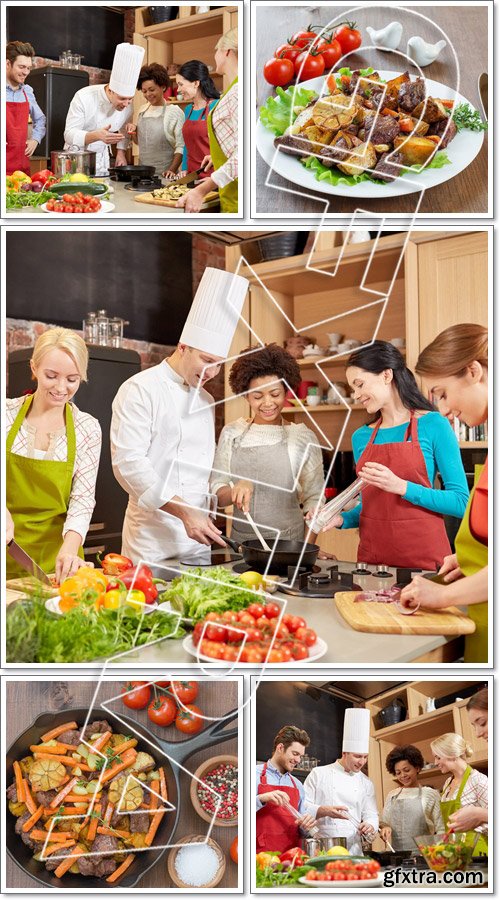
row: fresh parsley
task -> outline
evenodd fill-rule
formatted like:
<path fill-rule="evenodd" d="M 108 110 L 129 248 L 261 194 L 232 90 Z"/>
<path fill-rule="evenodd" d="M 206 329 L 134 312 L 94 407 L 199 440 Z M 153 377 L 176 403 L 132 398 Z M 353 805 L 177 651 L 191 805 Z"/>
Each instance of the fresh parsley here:
<path fill-rule="evenodd" d="M 469 130 L 477 132 L 487 130 L 489 124 L 482 121 L 479 111 L 472 108 L 469 104 L 464 102 L 457 105 L 453 113 L 452 117 L 458 131 L 465 130 Z"/>

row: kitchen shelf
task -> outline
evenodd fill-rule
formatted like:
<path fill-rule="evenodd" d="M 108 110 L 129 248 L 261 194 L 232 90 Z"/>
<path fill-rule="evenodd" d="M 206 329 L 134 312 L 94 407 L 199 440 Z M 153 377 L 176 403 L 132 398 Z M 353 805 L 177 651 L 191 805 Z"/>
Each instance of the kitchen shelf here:
<path fill-rule="evenodd" d="M 462 448 L 472 449 L 476 448 L 487 449 L 488 447 L 488 441 L 460 441 L 458 445 Z"/>
<path fill-rule="evenodd" d="M 157 39 L 175 43 L 187 40 L 191 37 L 190 31 L 195 27 L 197 38 L 220 35 L 224 8 L 219 8 L 202 14 L 196 14 L 148 26 L 141 27 L 135 30 L 145 37 L 151 36 Z"/>
<path fill-rule="evenodd" d="M 295 407 L 286 407 L 282 409 L 282 414 L 303 414 L 307 412 L 315 413 L 320 412 L 346 412 L 350 409 L 355 410 L 364 410 L 364 406 L 349 404 L 347 409 L 343 404 L 320 404 L 316 406 L 309 406 L 304 403 L 304 408 L 293 406 Z"/>
<path fill-rule="evenodd" d="M 349 355 L 360 348 L 353 347 L 352 350 L 344 352 L 338 359 L 334 359 L 328 358 L 334 354 L 328 354 L 309 357 L 300 358 L 296 360 L 300 368 L 311 368 L 315 366 L 315 363 L 320 362 L 324 365 L 333 366 L 341 366 L 345 367 L 346 361 Z M 406 354 L 405 350 L 399 350 L 403 358 Z"/>

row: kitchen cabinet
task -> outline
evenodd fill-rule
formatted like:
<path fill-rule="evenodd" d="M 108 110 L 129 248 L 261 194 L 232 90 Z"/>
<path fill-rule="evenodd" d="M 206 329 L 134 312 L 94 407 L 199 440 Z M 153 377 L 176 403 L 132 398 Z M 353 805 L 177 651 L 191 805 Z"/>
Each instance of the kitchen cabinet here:
<path fill-rule="evenodd" d="M 433 759 L 430 743 L 446 732 L 454 732 L 462 735 L 472 748 L 473 754 L 468 761 L 474 767 L 486 772 L 488 767 L 488 746 L 485 740 L 477 738 L 471 726 L 466 708 L 468 699 L 459 700 L 427 712 L 428 700 L 442 698 L 455 692 L 458 696 L 468 688 L 477 686 L 478 691 L 483 683 L 475 681 L 439 681 L 410 682 L 376 696 L 365 704 L 370 711 L 372 724 L 368 772 L 369 776 L 374 782 L 378 805 L 382 810 L 385 796 L 398 784 L 386 769 L 385 762 L 388 753 L 396 746 L 413 745 L 419 748 L 427 763 L 432 763 Z M 381 728 L 377 718 L 379 711 L 396 699 L 402 700 L 407 708 L 407 718 L 402 722 Z M 420 782 L 440 790 L 448 776 L 444 775 L 432 764 L 419 774 Z"/>
<path fill-rule="evenodd" d="M 385 340 L 400 337 L 405 339 L 407 364 L 412 369 L 421 350 L 444 328 L 459 321 L 488 323 L 488 232 L 418 231 L 396 233 L 362 243 L 339 246 L 339 232 L 325 229 L 321 232 L 311 259 L 308 253 L 276 260 L 242 265 L 239 272 L 250 279 L 249 298 L 245 312 L 246 324 L 236 332 L 230 355 L 235 356 L 251 343 L 276 341 L 280 345 L 298 329 L 312 336 L 319 347 L 329 347 L 328 332 L 337 332 L 365 343 L 374 338 Z M 294 407 L 285 409 L 284 414 L 297 422 L 304 422 L 316 433 L 319 443 L 330 443 L 340 451 L 351 450 L 351 434 L 367 420 L 364 408 L 353 405 L 322 404 L 307 411 Z M 345 354 L 339 358 L 325 352 L 325 356 L 298 360 L 304 380 L 316 381 L 324 393 L 333 382 L 345 382 Z M 320 545 L 343 559 L 356 559 L 357 530 L 321 534 Z M 248 405 L 243 397 L 226 402 L 226 422 L 248 414 Z M 239 261 L 240 252 L 233 251 L 225 266 L 234 272 Z M 231 397 L 226 371 L 226 397 Z"/>

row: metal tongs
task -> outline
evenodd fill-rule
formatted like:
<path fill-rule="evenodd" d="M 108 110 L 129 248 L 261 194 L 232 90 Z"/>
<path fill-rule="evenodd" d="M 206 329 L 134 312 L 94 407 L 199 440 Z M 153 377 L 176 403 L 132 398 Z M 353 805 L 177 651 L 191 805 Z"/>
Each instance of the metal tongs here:
<path fill-rule="evenodd" d="M 261 533 L 249 512 L 242 510 L 243 514 L 249 523 L 260 542 L 263 549 L 267 552 L 271 553 L 272 549 L 271 548 Z M 229 485 L 233 490 L 234 486 L 234 482 L 229 480 Z"/>
<path fill-rule="evenodd" d="M 379 829 L 373 829 L 373 833 L 379 835 L 382 839 L 388 848 L 391 852 L 395 852 L 394 848 L 389 841 L 383 837 L 380 827 Z M 358 830 L 361 824 L 361 822 L 357 820 L 348 812 L 346 812 L 345 816 L 356 828 Z"/>
<path fill-rule="evenodd" d="M 342 511 L 347 504 L 358 496 L 365 484 L 363 478 L 358 478 L 351 485 L 334 498 L 328 503 L 324 505 L 310 524 L 311 530 L 318 532 L 322 529 L 337 515 Z"/>

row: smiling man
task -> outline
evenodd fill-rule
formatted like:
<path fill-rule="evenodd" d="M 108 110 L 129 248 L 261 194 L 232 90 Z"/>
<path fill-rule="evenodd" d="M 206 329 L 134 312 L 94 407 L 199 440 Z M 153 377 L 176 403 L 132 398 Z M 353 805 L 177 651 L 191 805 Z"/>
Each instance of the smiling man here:
<path fill-rule="evenodd" d="M 225 546 L 218 530 L 205 511 L 209 489 L 208 483 L 215 451 L 215 437 L 213 397 L 203 388 L 206 382 L 217 375 L 229 349 L 248 288 L 248 281 L 240 276 L 221 270 L 207 267 L 202 278 L 176 349 L 173 354 L 158 365 L 136 374 L 121 386 L 114 400 L 111 433 L 112 462 L 115 476 L 129 496 L 123 531 L 122 552 L 136 563 L 141 558 L 152 564 L 174 559 L 205 560 L 212 542 Z"/>
<path fill-rule="evenodd" d="M 9 41 L 6 46 L 6 137 L 7 141 L 6 152 L 6 174 L 10 175 L 17 170 L 30 174 L 30 158 L 45 134 L 46 118 L 36 101 L 32 87 L 25 83 L 32 69 L 35 52 L 31 44 L 19 41 Z M 28 139 L 29 117 L 32 121 L 32 138 Z"/>

